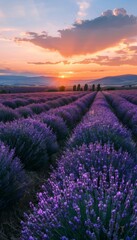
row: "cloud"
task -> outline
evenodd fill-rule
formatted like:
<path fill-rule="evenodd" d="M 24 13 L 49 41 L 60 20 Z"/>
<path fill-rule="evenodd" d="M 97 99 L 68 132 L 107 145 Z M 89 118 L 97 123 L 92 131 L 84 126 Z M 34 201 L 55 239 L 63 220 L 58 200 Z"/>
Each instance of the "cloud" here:
<path fill-rule="evenodd" d="M 9 68 L 1 68 L 0 70 L 0 74 L 12 74 L 16 72 Z"/>
<path fill-rule="evenodd" d="M 114 15 L 117 16 L 121 15 L 126 16 L 127 14 L 126 10 L 123 8 L 119 8 L 121 9 L 114 9 L 113 12 Z"/>
<path fill-rule="evenodd" d="M 125 55 L 124 57 L 122 56 L 110 58 L 109 57 L 108 61 L 104 62 L 99 62 L 98 60 L 98 64 L 103 65 L 112 66 L 116 66 L 127 65 L 136 66 L 137 64 L 137 54 L 133 54 L 135 55 L 130 56 L 130 58 L 127 58 Z"/>
<path fill-rule="evenodd" d="M 33 73 L 35 72 L 25 71 L 17 71 L 7 67 L 4 68 L 4 67 L 0 69 L 0 75 L 13 75 L 18 76 L 18 75 L 22 76 L 26 75 L 27 76 L 33 76 L 37 75 Z"/>
<path fill-rule="evenodd" d="M 113 15 L 113 11 L 111 10 L 107 10 L 108 11 L 104 11 L 102 14 L 102 16 L 107 16 L 108 17 Z"/>
<path fill-rule="evenodd" d="M 127 15 L 127 11 L 123 8 L 118 8 L 117 10 L 117 8 L 113 10 L 108 10 L 103 12 L 102 15 L 103 16 L 114 16 L 112 15 L 117 16 L 121 15 L 126 16 Z"/>
<path fill-rule="evenodd" d="M 28 64 L 37 65 L 54 65 L 62 63 L 65 65 L 70 64 L 70 62 L 66 60 L 62 61 L 52 62 L 51 61 L 41 62 L 28 62 Z"/>
<path fill-rule="evenodd" d="M 129 65 L 136 66 L 137 64 L 137 54 L 135 53 L 136 54 L 132 54 L 132 55 L 127 57 L 127 54 L 120 56 L 111 57 L 107 56 L 98 56 L 94 58 L 88 58 L 78 62 L 73 62 L 73 64 L 90 64 L 92 63 L 97 64 L 101 66 L 114 66 Z"/>
<path fill-rule="evenodd" d="M 73 62 L 73 64 L 86 64 L 97 63 L 98 64 L 99 63 L 108 62 L 109 58 L 108 56 L 98 56 L 95 58 L 86 58 L 80 61 Z"/>
<path fill-rule="evenodd" d="M 89 9 L 90 5 L 89 1 L 79 1 L 81 0 L 77 1 L 77 4 L 79 8 L 77 15 L 77 17 L 76 22 L 81 23 L 81 21 L 85 16 L 86 18 L 88 7 Z"/>
<path fill-rule="evenodd" d="M 132 52 L 137 53 L 137 46 L 133 46 L 133 45 L 129 47 L 128 46 L 129 51 L 134 51 Z"/>
<path fill-rule="evenodd" d="M 124 49 L 121 49 L 116 51 L 117 54 L 122 54 L 120 55 L 125 54 L 128 52 Z"/>
<path fill-rule="evenodd" d="M 137 31 L 137 17 L 132 15 L 128 15 L 124 9 L 114 9 L 113 11 L 109 10 L 105 12 L 99 17 L 92 20 L 82 20 L 81 23 L 74 23 L 72 29 L 65 29 L 57 31 L 61 35 L 57 37 L 50 36 L 44 31 L 40 34 L 33 32 L 27 32 L 27 36 L 23 38 L 15 38 L 15 42 L 30 42 L 37 46 L 39 46 L 44 49 L 52 51 L 56 51 L 60 53 L 63 57 L 70 57 L 74 55 L 82 55 L 95 53 L 102 50 L 118 45 L 121 41 L 129 39 L 137 35 L 136 29 Z"/>

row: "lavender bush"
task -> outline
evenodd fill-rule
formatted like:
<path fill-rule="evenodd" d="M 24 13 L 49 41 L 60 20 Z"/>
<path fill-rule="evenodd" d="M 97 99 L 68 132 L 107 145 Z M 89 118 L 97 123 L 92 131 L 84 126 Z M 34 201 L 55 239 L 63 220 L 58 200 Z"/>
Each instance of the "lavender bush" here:
<path fill-rule="evenodd" d="M 125 130 L 119 126 L 118 125 L 116 129 L 116 126 L 109 125 L 108 127 L 107 125 L 91 124 L 91 125 L 87 123 L 88 124 L 80 124 L 80 126 L 78 126 L 76 130 L 70 139 L 68 143 L 68 146 L 69 148 L 73 148 L 77 146 L 81 146 L 84 143 L 88 145 L 91 143 L 99 142 L 103 145 L 107 143 L 108 143 L 115 146 L 114 147 L 116 150 L 121 149 L 124 151 L 128 151 L 131 154 L 135 155 L 136 153 L 135 145 L 133 141 L 130 136 L 130 135 L 127 134 L 127 131 L 123 131 Z"/>
<path fill-rule="evenodd" d="M 56 139 L 56 137 L 48 127 L 40 122 L 32 119 L 28 119 L 26 120 L 21 120 L 10 123 L 12 124 L 1 125 L 0 128 L 0 139 L 11 148 L 15 148 L 15 153 L 21 160 L 27 169 L 32 170 L 39 168 L 41 168 L 47 165 L 49 157 L 47 157 L 58 150 L 58 145 Z"/>
<path fill-rule="evenodd" d="M 135 137 L 137 137 L 137 106 L 129 102 L 125 99 L 119 96 L 112 95 L 106 94 L 105 94 L 107 99 L 115 110 L 117 114 L 117 115 L 125 125 L 127 125 L 132 131 Z"/>
<path fill-rule="evenodd" d="M 33 113 L 37 114 L 41 114 L 39 113 L 44 112 L 44 109 L 43 104 L 38 103 L 34 103 L 34 104 L 29 105 L 29 107 L 33 112 Z"/>
<path fill-rule="evenodd" d="M 51 180 L 48 181 L 48 185 L 43 185 L 43 192 L 39 193 L 38 196 L 39 201 L 37 207 L 34 207 L 32 203 L 31 205 L 33 212 L 29 214 L 25 214 L 26 221 L 22 223 L 22 233 L 21 240 L 38 240 L 45 239 L 56 240 L 63 239 L 61 240 L 74 239 L 78 240 L 80 239 L 109 240 L 113 239 L 117 240 L 122 239 L 128 239 L 135 240 L 137 235 L 137 230 L 136 226 L 137 222 L 137 193 L 134 186 L 130 181 L 126 182 L 123 178 L 120 182 L 118 170 L 114 170 L 111 166 L 109 169 L 108 177 L 106 172 L 96 172 L 94 168 L 89 169 L 86 173 L 83 168 L 79 166 L 79 178 L 75 181 L 73 173 L 65 177 L 61 186 L 59 183 Z"/>
<path fill-rule="evenodd" d="M 26 118 L 26 115 L 31 116 L 32 116 L 32 112 L 34 114 L 39 114 L 43 112 L 45 112 L 49 110 L 51 109 L 49 108 L 56 108 L 72 102 L 81 97 L 80 96 L 79 94 L 78 96 L 68 97 L 60 97 L 62 98 L 56 97 L 56 98 L 54 97 L 52 101 L 50 100 L 44 103 L 40 101 L 36 100 L 35 102 L 34 99 L 29 99 L 28 102 L 30 101 L 31 104 L 28 105 L 23 107 L 18 107 L 18 109 L 16 109 L 16 112 L 20 114 L 20 115 L 24 117 L 25 116 Z"/>
<path fill-rule="evenodd" d="M 27 107 L 21 107 L 17 109 L 16 110 L 17 114 L 21 117 L 27 118 L 32 116 L 34 114 L 32 110 L 30 109 L 32 108 L 30 108 L 26 106 Z"/>
<path fill-rule="evenodd" d="M 96 142 L 100 142 L 104 145 L 106 143 L 113 144 L 116 150 L 121 149 L 125 151 L 127 151 L 135 155 L 136 154 L 136 150 L 135 145 L 132 139 L 131 133 L 119 122 L 117 118 L 111 110 L 102 93 L 98 93 L 98 94 L 90 110 L 86 115 L 83 120 L 76 128 L 73 135 L 68 143 L 68 147 L 70 148 L 82 145 L 83 143 L 88 144 Z"/>
<path fill-rule="evenodd" d="M 16 106 L 15 102 L 10 99 L 10 100 L 3 101 L 2 104 L 7 107 L 9 107 L 13 109 L 17 108 L 16 107 Z"/>
<path fill-rule="evenodd" d="M 130 102 L 134 104 L 137 104 L 137 99 L 136 92 L 132 92 L 134 91 L 130 92 L 128 94 L 128 91 L 125 95 L 125 93 L 121 94 L 122 96 L 123 97 Z"/>
<path fill-rule="evenodd" d="M 47 124 L 47 126 L 49 126 L 53 131 L 56 135 L 58 140 L 62 140 L 66 138 L 67 137 L 69 132 L 67 127 L 65 123 L 61 117 L 53 115 L 54 114 L 43 114 L 45 113 L 41 114 L 39 118 L 42 122 Z"/>
<path fill-rule="evenodd" d="M 1 141 L 0 144 L 0 209 L 1 211 L 6 208 L 10 207 L 16 203 L 22 196 L 25 190 L 28 183 L 28 179 L 23 169 L 19 159 L 14 157 L 14 151 L 12 150 L 10 151 L 8 147 L 6 147 Z"/>
<path fill-rule="evenodd" d="M 111 94 L 112 95 L 106 94 L 105 95 L 107 99 L 110 103 L 114 109 L 115 109 L 118 116 L 125 124 L 129 121 L 130 121 L 133 116 L 136 112 L 137 110 L 137 106 L 136 106 L 133 104 L 129 102 L 125 99 L 119 96 Z"/>
<path fill-rule="evenodd" d="M 49 111 L 50 114 L 53 114 L 62 118 L 66 123 L 69 128 L 73 128 L 76 123 L 80 120 L 83 114 L 84 113 L 85 113 L 88 108 L 93 101 L 95 97 L 96 94 L 94 93 L 91 94 L 91 93 L 84 96 L 82 97 L 73 103 L 70 104 L 59 108 L 55 109 Z M 84 112 L 83 109 L 83 104 L 84 106 Z"/>
<path fill-rule="evenodd" d="M 13 110 L 8 107 L 4 107 L 1 103 L 0 108 L 0 123 L 2 121 L 3 122 L 7 122 L 12 121 L 19 118 L 18 114 Z"/>
<path fill-rule="evenodd" d="M 14 101 L 16 105 L 16 108 L 23 106 L 25 106 L 29 104 L 29 102 L 28 101 L 24 99 L 16 98 Z"/>
<path fill-rule="evenodd" d="M 58 169 L 54 171 L 53 177 L 55 178 L 55 181 L 62 181 L 66 175 L 73 173 L 75 178 L 79 177 L 79 166 L 81 165 L 85 172 L 86 172 L 93 167 L 96 171 L 101 172 L 105 171 L 109 172 L 109 170 L 110 166 L 119 171 L 119 175 L 122 179 L 123 174 L 127 180 L 130 179 L 133 183 L 136 179 L 136 176 L 137 164 L 136 160 L 130 156 L 127 152 L 122 152 L 121 150 L 117 151 L 116 151 L 112 145 L 104 144 L 104 146 L 98 143 L 94 143 L 96 144 L 89 144 L 88 146 L 84 144 L 80 147 L 72 149 L 72 151 L 66 149 L 64 153 L 58 163 Z"/>
<path fill-rule="evenodd" d="M 66 107 L 68 108 L 64 107 L 65 108 L 59 108 L 54 110 L 49 113 L 54 114 L 57 116 L 61 117 L 67 125 L 67 126 L 71 128 L 76 122 L 77 121 L 73 119 L 77 116 L 76 112 L 75 113 L 72 109 L 72 111 L 70 110 L 71 108 L 71 106 Z M 76 110 L 76 108 L 74 109 Z M 73 111 L 73 114 L 72 112 Z"/>

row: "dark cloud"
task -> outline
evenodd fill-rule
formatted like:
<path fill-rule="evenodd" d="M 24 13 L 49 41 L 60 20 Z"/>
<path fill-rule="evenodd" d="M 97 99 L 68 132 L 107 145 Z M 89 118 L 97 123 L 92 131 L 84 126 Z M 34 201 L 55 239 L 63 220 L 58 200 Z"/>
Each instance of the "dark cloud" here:
<path fill-rule="evenodd" d="M 27 32 L 27 37 L 23 38 L 16 38 L 15 41 L 18 42 L 30 42 L 45 49 L 48 49 L 52 51 L 58 51 L 62 56 L 69 57 L 73 55 L 82 55 L 91 53 L 91 54 L 105 49 L 116 45 L 124 39 L 129 39 L 137 35 L 137 17 L 127 14 L 126 10 L 122 8 L 123 9 L 114 9 L 113 11 L 109 10 L 105 12 L 99 17 L 95 19 L 82 21 L 81 23 L 75 23 L 71 29 L 66 29 L 58 31 L 61 36 L 55 37 L 50 36 L 44 31 L 40 34 L 33 32 Z"/>

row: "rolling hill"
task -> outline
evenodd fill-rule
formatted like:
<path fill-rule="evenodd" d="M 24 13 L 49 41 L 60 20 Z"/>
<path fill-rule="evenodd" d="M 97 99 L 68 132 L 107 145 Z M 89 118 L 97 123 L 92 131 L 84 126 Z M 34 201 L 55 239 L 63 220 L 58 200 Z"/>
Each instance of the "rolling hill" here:
<path fill-rule="evenodd" d="M 0 86 L 29 86 L 27 87 L 31 86 L 32 87 L 37 86 L 35 87 L 40 86 L 54 86 L 55 84 L 56 79 L 52 77 L 36 76 L 32 77 L 22 76 L 6 75 L 0 75 Z"/>
<path fill-rule="evenodd" d="M 32 87 L 51 87 L 60 86 L 61 83 L 59 79 L 52 77 L 38 76 L 30 77 L 24 76 L 4 75 L 0 75 L 0 86 L 13 86 L 19 87 L 23 86 Z M 67 85 L 71 86 L 71 87 L 75 84 L 79 84 L 83 85 L 86 83 L 90 84 L 88 85 L 96 84 L 94 85 L 101 84 L 101 86 L 127 86 L 131 85 L 133 86 L 137 86 L 137 75 L 121 75 L 119 76 L 114 76 L 106 77 L 94 80 L 88 79 L 89 80 L 84 79 L 86 80 L 79 79 L 81 80 L 75 80 L 71 79 L 70 81 L 67 81 Z M 65 84 L 65 79 L 61 81 L 64 82 L 64 86 Z"/>
<path fill-rule="evenodd" d="M 88 84 L 93 84 L 98 85 L 96 84 L 101 84 L 101 86 L 124 86 L 133 85 L 137 85 L 137 75 L 121 75 L 119 76 L 114 76 L 106 77 L 92 81 L 88 82 Z"/>

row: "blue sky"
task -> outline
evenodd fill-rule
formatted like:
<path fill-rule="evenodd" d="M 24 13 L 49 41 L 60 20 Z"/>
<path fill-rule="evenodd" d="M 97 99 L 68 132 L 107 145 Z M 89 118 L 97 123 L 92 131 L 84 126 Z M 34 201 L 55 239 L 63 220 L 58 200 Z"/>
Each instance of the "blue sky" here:
<path fill-rule="evenodd" d="M 18 0 L 0 0 L 0 12 L 4 15 L 3 19 L 0 19 L 0 24 L 3 27 L 12 27 L 16 28 L 20 27 L 22 29 L 27 30 L 44 29 L 50 32 L 50 29 L 46 28 L 51 25 L 55 25 L 55 29 L 59 29 L 67 26 L 71 24 L 76 20 L 79 7 L 78 2 L 83 2 L 85 1 L 69 0 Z M 82 18 L 88 19 L 92 19 L 97 17 L 103 12 L 109 9 L 120 8 L 125 8 L 129 14 L 137 15 L 137 1 L 135 0 L 129 1 L 131 0 L 86 0 L 90 5 L 86 12 L 86 16 Z"/>

